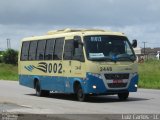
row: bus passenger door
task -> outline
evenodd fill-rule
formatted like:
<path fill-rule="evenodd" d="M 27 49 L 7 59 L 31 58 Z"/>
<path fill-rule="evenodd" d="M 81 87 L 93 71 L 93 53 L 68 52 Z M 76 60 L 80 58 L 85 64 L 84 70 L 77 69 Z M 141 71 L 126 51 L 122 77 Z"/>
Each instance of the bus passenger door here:
<path fill-rule="evenodd" d="M 63 61 L 63 67 L 64 65 L 63 69 L 64 83 L 64 90 L 66 93 L 71 91 L 71 84 L 70 86 L 71 82 L 71 78 L 72 76 L 71 72 L 72 74 L 71 65 L 72 64 L 71 60 L 65 60 L 67 61 Z"/>
<path fill-rule="evenodd" d="M 85 67 L 84 63 L 76 60 L 75 60 L 73 61 L 72 62 L 72 76 L 76 78 L 84 78 L 85 74 Z"/>
<path fill-rule="evenodd" d="M 85 76 L 86 71 L 85 66 L 85 62 L 83 50 L 83 44 L 81 40 L 81 37 L 79 36 L 74 36 L 74 50 L 72 60 L 73 60 L 72 63 L 73 61 L 72 65 L 72 69 L 73 73 L 72 71 L 72 76 L 76 77 L 77 78 L 84 78 Z"/>
<path fill-rule="evenodd" d="M 72 89 L 70 83 L 71 85 L 72 73 L 72 67 L 71 69 L 72 64 L 73 50 L 73 46 L 74 48 L 73 43 L 74 42 L 73 39 L 68 39 L 70 40 L 65 40 L 64 52 L 63 57 L 63 70 L 64 82 L 65 92 L 71 92 Z"/>
<path fill-rule="evenodd" d="M 71 71 L 72 73 L 71 68 L 71 61 L 69 60 L 70 61 L 66 60 L 68 61 L 63 61 L 63 77 L 67 78 L 65 77 L 71 77 Z"/>
<path fill-rule="evenodd" d="M 73 70 L 72 75 L 75 77 L 83 78 L 85 75 L 85 63 L 83 51 L 83 45 L 81 44 L 77 44 L 77 46 L 75 46 L 74 51 L 73 59 L 72 64 L 72 72 Z"/>

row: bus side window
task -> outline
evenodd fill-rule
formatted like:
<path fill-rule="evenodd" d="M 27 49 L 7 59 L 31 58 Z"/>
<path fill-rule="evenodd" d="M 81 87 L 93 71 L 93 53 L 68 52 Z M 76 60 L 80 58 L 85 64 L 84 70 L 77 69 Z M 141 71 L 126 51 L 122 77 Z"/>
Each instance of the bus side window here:
<path fill-rule="evenodd" d="M 36 53 L 37 45 L 37 41 L 31 41 L 29 51 L 29 60 L 35 60 L 36 58 Z"/>
<path fill-rule="evenodd" d="M 52 60 L 53 58 L 54 49 L 55 43 L 55 39 L 48 39 L 50 40 L 46 40 L 46 47 L 45 56 L 45 60 Z"/>
<path fill-rule="evenodd" d="M 21 55 L 20 60 L 23 61 L 28 60 L 28 54 L 29 46 L 30 42 L 28 41 L 22 43 L 22 49 L 21 47 L 22 51 L 21 49 Z"/>
<path fill-rule="evenodd" d="M 38 41 L 37 52 L 37 60 L 44 60 L 44 56 L 45 48 L 46 40 L 40 40 Z"/>
<path fill-rule="evenodd" d="M 74 47 L 73 48 L 74 42 L 74 40 L 66 40 L 65 43 L 64 51 L 64 55 L 63 59 L 66 60 L 72 60 Z"/>
<path fill-rule="evenodd" d="M 63 50 L 64 38 L 57 38 L 56 41 L 55 45 L 55 49 L 53 57 L 54 60 L 62 60 L 62 54 Z"/>

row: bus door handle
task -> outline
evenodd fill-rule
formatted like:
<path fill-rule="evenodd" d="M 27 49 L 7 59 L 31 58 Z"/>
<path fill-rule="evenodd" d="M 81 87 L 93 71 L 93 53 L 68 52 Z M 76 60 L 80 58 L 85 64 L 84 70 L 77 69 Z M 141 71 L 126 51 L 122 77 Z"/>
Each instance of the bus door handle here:
<path fill-rule="evenodd" d="M 65 70 L 63 70 L 63 73 L 65 73 Z M 71 74 L 71 69 L 70 72 Z"/>

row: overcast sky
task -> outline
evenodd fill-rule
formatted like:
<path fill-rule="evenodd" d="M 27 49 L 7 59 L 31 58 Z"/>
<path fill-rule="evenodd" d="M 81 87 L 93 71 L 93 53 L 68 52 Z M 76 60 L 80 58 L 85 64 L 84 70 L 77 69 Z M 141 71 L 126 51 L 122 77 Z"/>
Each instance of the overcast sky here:
<path fill-rule="evenodd" d="M 23 37 L 38 35 L 42 35 L 47 33 L 47 31 L 69 27 L 74 28 L 97 28 L 116 31 L 124 32 L 128 37 L 131 42 L 133 39 L 137 39 L 140 47 L 144 47 L 143 46 L 142 42 L 147 42 L 146 45 L 148 47 L 160 47 L 160 0 L 0 0 L 0 48 L 5 49 L 7 46 L 6 40 L 8 37 L 11 41 L 11 47 L 15 49 L 19 49 L 20 41 Z"/>

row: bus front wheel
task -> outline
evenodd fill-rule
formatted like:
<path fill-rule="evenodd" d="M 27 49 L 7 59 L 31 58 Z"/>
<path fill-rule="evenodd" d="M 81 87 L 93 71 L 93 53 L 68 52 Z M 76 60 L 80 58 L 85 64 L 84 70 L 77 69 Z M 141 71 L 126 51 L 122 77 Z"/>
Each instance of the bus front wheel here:
<path fill-rule="evenodd" d="M 118 93 L 118 98 L 122 101 L 127 99 L 129 95 L 129 92 L 124 92 L 126 93 Z"/>
<path fill-rule="evenodd" d="M 49 95 L 49 91 L 43 90 L 42 91 L 40 85 L 39 81 L 36 81 L 35 87 L 36 93 L 36 95 L 40 97 L 44 97 Z"/>
<path fill-rule="evenodd" d="M 87 97 L 82 88 L 79 84 L 77 88 L 77 94 L 76 92 L 77 98 L 78 100 L 82 102 L 86 100 L 86 96 Z"/>

